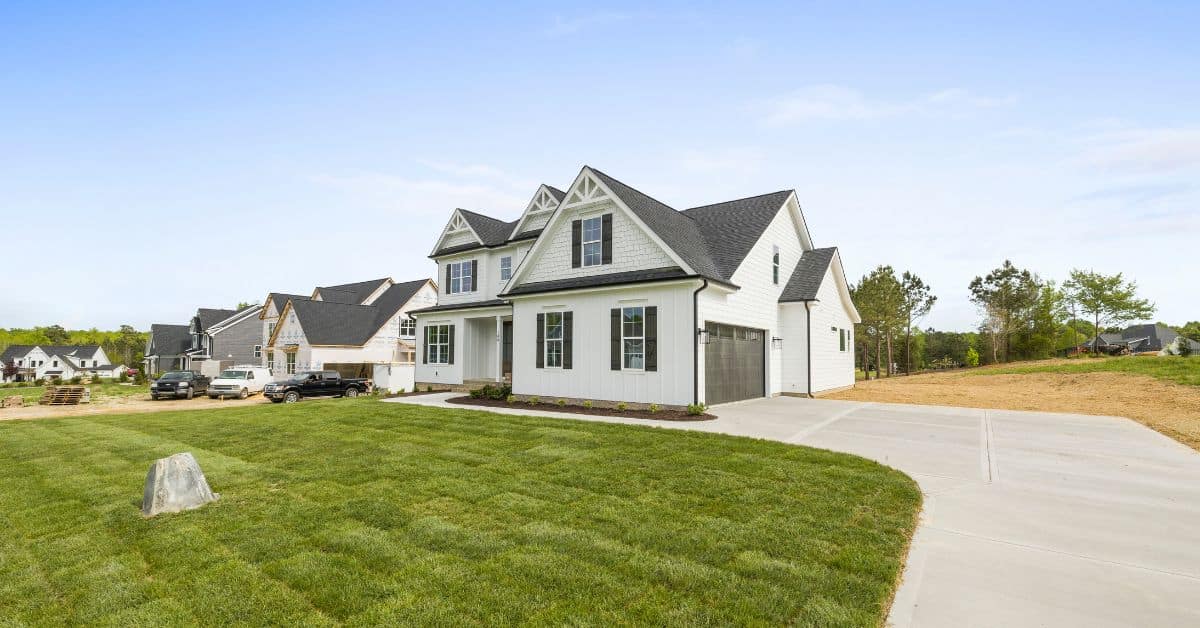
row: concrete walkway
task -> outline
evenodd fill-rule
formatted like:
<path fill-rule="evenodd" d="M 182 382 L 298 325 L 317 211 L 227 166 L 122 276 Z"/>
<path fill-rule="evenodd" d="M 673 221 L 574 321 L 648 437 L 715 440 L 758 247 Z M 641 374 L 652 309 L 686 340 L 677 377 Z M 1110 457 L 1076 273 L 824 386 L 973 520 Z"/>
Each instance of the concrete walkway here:
<path fill-rule="evenodd" d="M 925 495 L 924 512 L 889 619 L 895 626 L 1200 626 L 1200 454 L 1130 420 L 1109 417 L 780 398 L 717 406 L 718 420 L 688 423 L 597 417 L 516 408 L 499 412 L 690 429 L 764 438 L 858 454 L 902 470 L 918 481 Z M 429 395 L 391 401 L 460 408 L 443 401 L 453 395 Z"/>

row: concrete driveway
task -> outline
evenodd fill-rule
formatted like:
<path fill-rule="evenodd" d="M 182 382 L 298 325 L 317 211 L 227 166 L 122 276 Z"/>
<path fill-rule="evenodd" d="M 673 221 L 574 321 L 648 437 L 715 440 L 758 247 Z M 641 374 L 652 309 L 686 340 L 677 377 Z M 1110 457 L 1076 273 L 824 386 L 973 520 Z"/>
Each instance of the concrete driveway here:
<path fill-rule="evenodd" d="M 718 432 L 771 439 L 858 454 L 904 471 L 919 483 L 925 495 L 924 512 L 889 620 L 895 626 L 1200 626 L 1200 454 L 1132 421 L 1109 417 L 785 398 L 774 398 L 715 407 L 718 420 L 699 423 L 654 422 L 515 410 L 515 414 L 542 414 Z M 434 395 L 403 400 L 438 406 L 446 396 Z"/>

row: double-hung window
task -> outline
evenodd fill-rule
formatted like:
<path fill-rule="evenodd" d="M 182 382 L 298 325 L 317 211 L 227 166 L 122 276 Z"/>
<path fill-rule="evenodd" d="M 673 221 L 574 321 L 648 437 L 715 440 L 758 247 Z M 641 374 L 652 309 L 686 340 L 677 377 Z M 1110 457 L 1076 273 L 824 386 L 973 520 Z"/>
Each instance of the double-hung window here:
<path fill-rule="evenodd" d="M 545 330 L 544 337 L 544 363 L 546 368 L 563 368 L 563 312 L 546 312 L 544 319 Z"/>
<path fill-rule="evenodd" d="M 470 260 L 463 262 L 450 263 L 450 281 L 449 294 L 454 294 L 465 293 L 473 291 L 474 281 L 472 274 L 472 264 Z"/>
<path fill-rule="evenodd" d="M 633 370 L 643 370 L 645 353 L 645 307 L 638 306 L 622 308 L 622 365 L 624 369 Z"/>
<path fill-rule="evenodd" d="M 505 281 L 509 280 L 511 276 L 512 266 L 512 256 L 505 256 L 500 258 L 500 280 Z"/>
<path fill-rule="evenodd" d="M 426 327 L 426 362 L 432 364 L 449 364 L 449 357 L 450 325 L 431 325 Z"/>
<path fill-rule="evenodd" d="M 582 220 L 582 235 L 581 239 L 582 251 L 582 267 L 602 265 L 602 242 L 603 224 L 602 217 L 599 216 Z"/>
<path fill-rule="evenodd" d="M 399 323 L 399 336 L 405 338 L 415 338 L 416 325 L 416 321 L 406 316 L 401 316 Z"/>
<path fill-rule="evenodd" d="M 262 345 L 255 345 L 253 351 L 253 358 L 261 358 L 262 354 Z"/>
<path fill-rule="evenodd" d="M 292 352 L 288 352 L 286 355 L 286 374 L 295 374 L 296 370 L 296 353 Z"/>
<path fill-rule="evenodd" d="M 274 372 L 275 365 L 274 358 L 274 351 L 268 350 L 267 353 L 267 367 L 270 371 Z"/>

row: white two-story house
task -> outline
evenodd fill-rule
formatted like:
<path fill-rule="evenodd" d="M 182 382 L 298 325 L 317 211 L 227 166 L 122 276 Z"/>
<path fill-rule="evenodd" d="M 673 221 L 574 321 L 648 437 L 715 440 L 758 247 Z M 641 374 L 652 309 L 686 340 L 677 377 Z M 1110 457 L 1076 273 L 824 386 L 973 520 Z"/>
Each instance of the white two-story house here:
<path fill-rule="evenodd" d="M 518 220 L 505 222 L 460 209 L 455 211 L 432 252 L 443 281 L 437 306 L 412 312 L 422 344 L 416 378 L 419 386 L 470 387 L 486 382 L 510 381 L 516 395 L 681 406 L 693 403 L 719 403 L 780 394 L 809 395 L 854 385 L 853 324 L 859 321 L 836 248 L 815 248 L 794 191 L 784 191 L 679 211 L 590 167 L 583 168 L 565 193 L 543 184 Z"/>
<path fill-rule="evenodd" d="M 8 367 L 0 370 L 3 374 L 0 381 L 33 381 L 56 378 L 67 380 L 76 377 L 117 377 L 126 370 L 124 366 L 111 364 L 103 348 L 97 345 L 50 345 L 10 345 L 0 356 L 0 366 Z"/>
<path fill-rule="evenodd" d="M 373 378 L 382 388 L 413 390 L 413 366 L 416 356 L 415 321 L 407 315 L 410 310 L 431 306 L 437 301 L 437 285 L 430 279 L 401 282 L 383 278 L 364 282 L 315 288 L 310 296 L 271 293 L 259 313 L 260 330 L 263 335 L 262 364 L 271 369 L 273 377 L 282 378 L 305 370 L 336 370 L 346 376 Z"/>

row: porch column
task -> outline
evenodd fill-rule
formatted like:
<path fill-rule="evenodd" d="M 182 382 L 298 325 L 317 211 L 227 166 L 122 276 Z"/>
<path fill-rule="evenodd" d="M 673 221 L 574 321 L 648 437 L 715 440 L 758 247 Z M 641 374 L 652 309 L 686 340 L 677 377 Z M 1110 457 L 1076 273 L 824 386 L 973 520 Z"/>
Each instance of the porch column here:
<path fill-rule="evenodd" d="M 503 318 L 500 314 L 495 317 L 496 329 L 496 334 L 495 338 L 496 346 L 495 371 L 495 377 L 494 381 L 499 383 L 503 381 L 503 374 L 502 370 L 503 358 Z"/>

